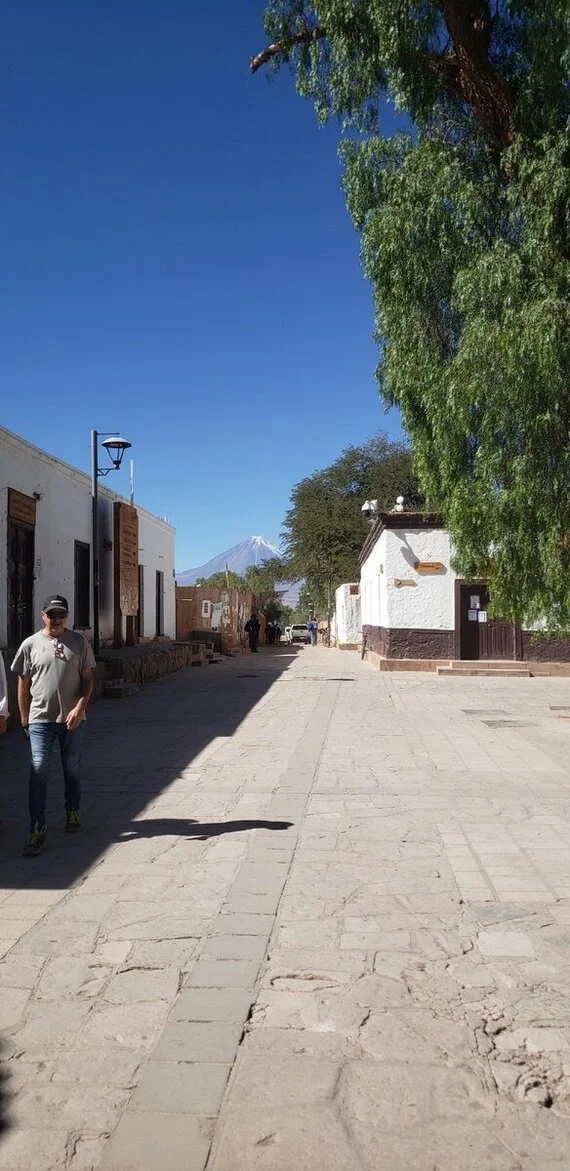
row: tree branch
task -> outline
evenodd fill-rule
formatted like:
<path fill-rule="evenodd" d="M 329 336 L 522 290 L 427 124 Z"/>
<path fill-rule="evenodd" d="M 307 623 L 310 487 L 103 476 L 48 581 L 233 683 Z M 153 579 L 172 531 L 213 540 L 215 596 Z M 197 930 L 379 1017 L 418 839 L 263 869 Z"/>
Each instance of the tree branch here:
<path fill-rule="evenodd" d="M 302 32 L 285 37 L 269 45 L 263 50 L 250 58 L 249 69 L 252 74 L 272 59 L 282 53 L 288 52 L 292 48 L 298 45 L 307 44 L 314 40 L 323 39 L 326 35 L 325 30 L 318 27 L 308 27 Z"/>

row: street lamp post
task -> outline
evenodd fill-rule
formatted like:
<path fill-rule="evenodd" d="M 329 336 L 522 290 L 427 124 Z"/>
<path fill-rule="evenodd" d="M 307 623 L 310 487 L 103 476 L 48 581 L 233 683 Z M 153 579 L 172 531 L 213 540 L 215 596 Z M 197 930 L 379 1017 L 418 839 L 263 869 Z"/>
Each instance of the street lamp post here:
<path fill-rule="evenodd" d="M 93 650 L 95 657 L 99 653 L 100 645 L 99 616 L 99 590 L 100 584 L 99 561 L 99 521 L 98 498 L 98 477 L 107 475 L 111 470 L 119 470 L 125 451 L 131 447 L 131 443 L 117 434 L 109 433 L 100 433 L 93 429 L 91 433 L 92 461 L 92 579 L 93 607 Z M 104 436 L 103 446 L 106 450 L 111 460 L 111 465 L 102 469 L 98 465 L 98 445 L 100 436 Z"/>

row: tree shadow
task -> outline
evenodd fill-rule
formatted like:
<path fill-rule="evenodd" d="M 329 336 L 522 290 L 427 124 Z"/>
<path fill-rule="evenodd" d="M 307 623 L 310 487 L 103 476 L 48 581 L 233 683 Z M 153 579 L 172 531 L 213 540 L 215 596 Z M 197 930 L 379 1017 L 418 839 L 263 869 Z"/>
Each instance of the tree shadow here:
<path fill-rule="evenodd" d="M 236 822 L 200 823 L 191 818 L 139 821 L 141 812 L 182 774 L 189 773 L 187 802 L 191 813 L 192 778 L 227 741 L 297 656 L 290 649 L 265 648 L 255 659 L 255 677 L 237 678 L 251 666 L 251 659 L 238 658 L 212 667 L 190 668 L 146 686 L 137 695 L 121 700 L 100 700 L 90 709 L 84 753 L 82 810 L 85 828 L 81 835 L 63 835 L 63 785 L 58 757 L 55 751 L 48 793 L 48 848 L 39 858 L 23 858 L 20 854 L 28 833 L 26 810 L 29 745 L 15 732 L 0 743 L 0 891 L 25 888 L 62 890 L 80 879 L 110 846 L 129 838 L 171 834 L 201 837 L 259 829 L 286 829 L 289 823 Z M 276 746 L 261 735 L 255 749 L 258 769 L 277 760 Z M 203 808 L 204 789 L 196 788 Z"/>

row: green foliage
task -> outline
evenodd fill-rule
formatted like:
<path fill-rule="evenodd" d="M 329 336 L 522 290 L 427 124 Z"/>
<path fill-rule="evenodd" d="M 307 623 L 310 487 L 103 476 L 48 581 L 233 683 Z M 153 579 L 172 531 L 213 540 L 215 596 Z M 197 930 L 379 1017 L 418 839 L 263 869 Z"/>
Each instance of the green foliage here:
<path fill-rule="evenodd" d="M 335 588 L 344 582 L 359 580 L 359 554 L 368 529 L 368 522 L 360 510 L 366 499 L 377 499 L 381 510 L 393 508 L 398 495 L 404 495 L 407 508 L 420 507 L 422 502 L 412 464 L 411 452 L 402 444 L 391 441 L 386 435 L 380 435 L 361 446 L 349 448 L 329 467 L 303 480 L 293 488 L 290 508 L 285 519 L 284 538 L 289 567 L 287 576 L 306 581 L 300 607 L 306 615 L 308 604 L 311 600 L 319 614 L 325 614 L 330 610 Z"/>
<path fill-rule="evenodd" d="M 213 588 L 226 589 L 230 588 L 244 590 L 248 588 L 246 578 L 230 571 L 221 571 L 210 575 L 209 577 L 199 579 L 196 584 L 200 586 L 208 586 Z"/>
<path fill-rule="evenodd" d="M 399 407 L 413 444 L 415 464 L 428 502 L 438 501 L 455 540 L 457 569 L 466 575 L 489 575 L 495 611 L 505 617 L 532 620 L 545 617 L 551 630 L 570 626 L 570 223 L 569 58 L 570 6 L 557 0 L 497 0 L 492 11 L 486 0 L 366 0 L 322 0 L 309 7 L 296 0 L 278 0 L 269 7 L 265 24 L 273 39 L 285 38 L 283 51 L 271 55 L 276 66 L 287 59 L 296 72 L 298 91 L 313 98 L 321 121 L 333 114 L 353 129 L 341 146 L 347 207 L 361 236 L 363 268 L 373 287 L 380 358 L 377 377 L 384 400 Z M 385 139 L 374 131 L 381 100 L 387 96 L 409 115 L 415 131 Z M 330 564 L 343 555 L 331 537 L 325 555 L 318 545 L 313 556 Z M 300 44 L 303 27 L 320 30 Z M 320 504 L 326 517 L 326 491 Z"/>
<path fill-rule="evenodd" d="M 285 627 L 291 620 L 292 611 L 278 600 L 274 600 L 267 603 L 264 608 L 264 613 L 267 620 L 277 625 L 284 631 Z"/>
<path fill-rule="evenodd" d="M 252 589 L 263 609 L 269 602 L 277 600 L 277 594 L 275 588 L 276 583 L 285 580 L 283 561 L 279 558 L 274 557 L 258 565 L 249 566 L 245 576 L 248 589 Z"/>

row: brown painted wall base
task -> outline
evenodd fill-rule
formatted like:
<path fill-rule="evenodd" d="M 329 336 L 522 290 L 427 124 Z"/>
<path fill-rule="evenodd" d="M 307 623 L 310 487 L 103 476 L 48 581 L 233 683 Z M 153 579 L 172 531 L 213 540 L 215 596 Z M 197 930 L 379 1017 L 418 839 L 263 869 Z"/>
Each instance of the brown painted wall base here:
<path fill-rule="evenodd" d="M 364 625 L 363 630 L 367 648 L 383 658 L 405 660 L 434 660 L 451 659 L 454 655 L 454 631 L 417 629 L 385 628 Z"/>
<path fill-rule="evenodd" d="M 546 637 L 536 633 L 522 630 L 522 656 L 524 661 L 533 662 L 547 662 L 570 663 L 570 637 L 556 636 Z"/>

